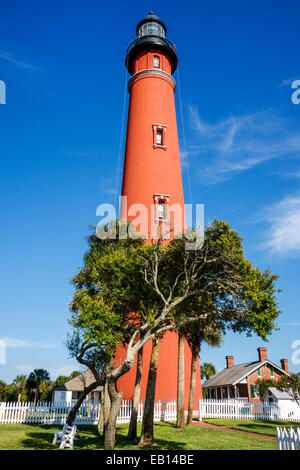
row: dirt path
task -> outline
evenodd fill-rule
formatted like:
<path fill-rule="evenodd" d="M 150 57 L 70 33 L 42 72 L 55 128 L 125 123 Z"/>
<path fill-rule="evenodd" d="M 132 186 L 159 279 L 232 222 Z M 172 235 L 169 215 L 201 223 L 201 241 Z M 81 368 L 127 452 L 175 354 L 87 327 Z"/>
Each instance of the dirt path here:
<path fill-rule="evenodd" d="M 193 421 L 193 425 L 202 427 L 207 428 L 222 430 L 224 430 L 237 433 L 250 435 L 256 437 L 264 438 L 265 439 L 276 440 L 276 436 L 273 436 L 246 431 L 234 429 L 224 426 L 218 426 L 213 424 L 202 422 L 197 421 Z"/>

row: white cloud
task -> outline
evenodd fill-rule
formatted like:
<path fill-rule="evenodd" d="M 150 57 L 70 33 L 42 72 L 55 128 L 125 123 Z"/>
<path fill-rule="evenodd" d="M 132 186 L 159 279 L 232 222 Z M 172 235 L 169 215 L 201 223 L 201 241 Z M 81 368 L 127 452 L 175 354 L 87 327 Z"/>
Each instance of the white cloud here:
<path fill-rule="evenodd" d="M 22 68 L 32 69 L 36 68 L 33 65 L 26 63 L 17 59 L 10 54 L 4 51 L 0 51 L 0 59 L 2 59 L 15 65 Z"/>
<path fill-rule="evenodd" d="M 283 256 L 296 257 L 300 255 L 300 192 L 299 192 L 293 196 L 288 196 L 277 202 L 265 209 L 265 213 L 262 218 L 268 225 L 265 235 L 265 240 L 263 247 L 268 249 L 274 253 Z"/>
<path fill-rule="evenodd" d="M 68 376 L 73 372 L 73 371 L 78 369 L 78 367 L 70 365 L 65 365 L 55 368 L 50 368 L 49 370 L 51 377 L 51 378 L 55 378 L 61 375 Z"/>
<path fill-rule="evenodd" d="M 197 108 L 191 106 L 189 110 L 191 125 L 195 132 L 194 142 L 182 154 L 183 166 L 187 166 L 186 161 L 188 157 L 190 161 L 189 165 L 194 168 L 205 184 L 214 184 L 228 179 L 238 172 L 246 171 L 272 159 L 279 159 L 285 157 L 300 157 L 300 134 L 297 127 L 294 131 L 292 124 L 267 111 L 240 116 L 233 116 L 213 124 L 206 123 L 200 116 Z"/>
<path fill-rule="evenodd" d="M 16 369 L 26 374 L 28 374 L 30 373 L 36 368 L 34 364 L 21 364 L 16 366 Z"/>
<path fill-rule="evenodd" d="M 82 157 L 93 157 L 98 156 L 100 155 L 95 152 L 83 151 L 70 150 L 71 151 L 66 151 L 68 150 L 60 152 L 66 155 Z"/>
<path fill-rule="evenodd" d="M 1 337 L 3 338 L 0 338 L 5 344 L 7 348 L 43 348 L 41 349 L 55 348 L 58 346 L 57 345 L 44 342 L 34 342 L 25 340 L 6 337 Z"/>

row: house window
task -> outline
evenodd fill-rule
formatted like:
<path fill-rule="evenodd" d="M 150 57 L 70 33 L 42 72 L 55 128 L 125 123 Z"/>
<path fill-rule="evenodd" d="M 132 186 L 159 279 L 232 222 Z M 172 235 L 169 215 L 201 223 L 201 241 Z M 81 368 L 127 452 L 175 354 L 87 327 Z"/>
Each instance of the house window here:
<path fill-rule="evenodd" d="M 66 401 L 66 392 L 61 392 L 61 401 Z"/>
<path fill-rule="evenodd" d="M 271 377 L 274 377 L 274 371 L 271 367 L 271 372 L 270 370 L 271 374 Z"/>
<path fill-rule="evenodd" d="M 255 398 L 256 394 L 255 393 L 255 387 L 252 383 L 250 386 L 250 392 L 251 398 Z"/>
<path fill-rule="evenodd" d="M 261 369 L 259 368 L 257 372 L 258 373 L 258 377 L 261 377 Z"/>
<path fill-rule="evenodd" d="M 154 56 L 153 60 L 153 64 L 154 68 L 160 68 L 160 57 L 158 56 Z"/>

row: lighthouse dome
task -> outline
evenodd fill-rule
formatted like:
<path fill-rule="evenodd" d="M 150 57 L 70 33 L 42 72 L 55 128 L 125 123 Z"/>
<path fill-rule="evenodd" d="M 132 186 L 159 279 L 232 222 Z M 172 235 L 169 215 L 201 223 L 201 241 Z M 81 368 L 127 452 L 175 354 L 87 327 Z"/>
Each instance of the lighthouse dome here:
<path fill-rule="evenodd" d="M 166 35 L 167 29 L 165 24 L 151 11 L 150 11 L 147 16 L 144 17 L 138 24 L 136 28 L 136 33 L 138 37 L 151 36 L 156 36 L 164 38 Z"/>
<path fill-rule="evenodd" d="M 127 48 L 126 59 L 126 66 L 130 74 L 134 74 L 134 68 L 133 63 L 138 53 L 142 51 L 159 50 L 169 57 L 171 64 L 171 72 L 173 74 L 177 66 L 177 57 L 175 45 L 166 38 L 167 27 L 151 10 L 138 24 L 136 28 L 136 33 L 138 37 L 132 42 L 131 42 Z"/>

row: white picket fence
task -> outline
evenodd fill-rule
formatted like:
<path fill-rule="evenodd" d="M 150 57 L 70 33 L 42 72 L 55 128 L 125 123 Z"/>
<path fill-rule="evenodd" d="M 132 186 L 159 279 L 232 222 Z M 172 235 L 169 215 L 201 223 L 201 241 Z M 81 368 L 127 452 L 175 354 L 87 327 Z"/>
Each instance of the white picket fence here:
<path fill-rule="evenodd" d="M 0 423 L 33 423 L 56 424 L 65 424 L 69 411 L 72 407 L 71 403 L 62 402 L 60 403 L 40 402 L 36 403 L 30 402 L 2 402 L 0 405 Z M 99 404 L 84 402 L 77 413 L 75 424 L 96 424 L 98 421 L 100 408 Z"/>
<path fill-rule="evenodd" d="M 284 406 L 279 406 L 275 404 L 266 404 L 249 402 L 245 402 L 237 400 L 210 400 L 207 399 L 199 401 L 199 419 L 210 418 L 239 419 L 251 419 L 274 420 L 300 422 L 300 407 L 292 403 L 288 403 Z M 2 402 L 0 405 L 0 423 L 33 423 L 56 424 L 64 424 L 71 408 L 73 404 L 64 402 L 56 403 L 41 402 L 36 404 L 27 402 Z M 100 404 L 91 402 L 85 401 L 78 410 L 74 424 L 97 424 L 99 419 L 100 409 Z M 159 400 L 155 402 L 154 413 L 154 421 L 176 421 L 176 401 Z M 132 409 L 132 401 L 127 400 L 122 402 L 119 412 L 117 422 L 120 423 L 126 423 L 130 421 Z M 139 405 L 138 416 L 138 421 L 142 420 L 144 408 L 144 403 L 142 400 Z"/>
<path fill-rule="evenodd" d="M 239 419 L 252 419 L 273 420 L 296 421 L 300 421 L 300 408 L 297 404 L 288 402 L 284 405 L 279 406 L 276 404 L 269 404 L 250 402 L 242 402 L 238 400 L 225 400 L 205 399 L 199 401 L 199 419 L 208 418 Z"/>
<path fill-rule="evenodd" d="M 55 424 L 65 424 L 69 412 L 73 404 L 64 402 L 56 403 L 41 402 L 36 404 L 27 402 L 2 402 L 0 405 L 0 423 L 32 423 Z M 77 413 L 74 424 L 98 424 L 100 409 L 100 404 L 85 401 L 81 406 Z M 159 401 L 155 401 L 154 414 L 154 421 L 172 421 L 176 420 L 176 401 Z M 132 407 L 132 401 L 127 400 L 122 402 L 119 412 L 117 422 L 122 423 L 130 422 Z M 138 421 L 142 421 L 144 407 L 144 403 L 142 400 L 139 405 Z"/>
<path fill-rule="evenodd" d="M 290 428 L 290 429 L 277 427 L 276 429 L 277 435 L 277 444 L 278 450 L 300 450 L 300 427 L 298 427 L 296 431 L 292 428 Z"/>

